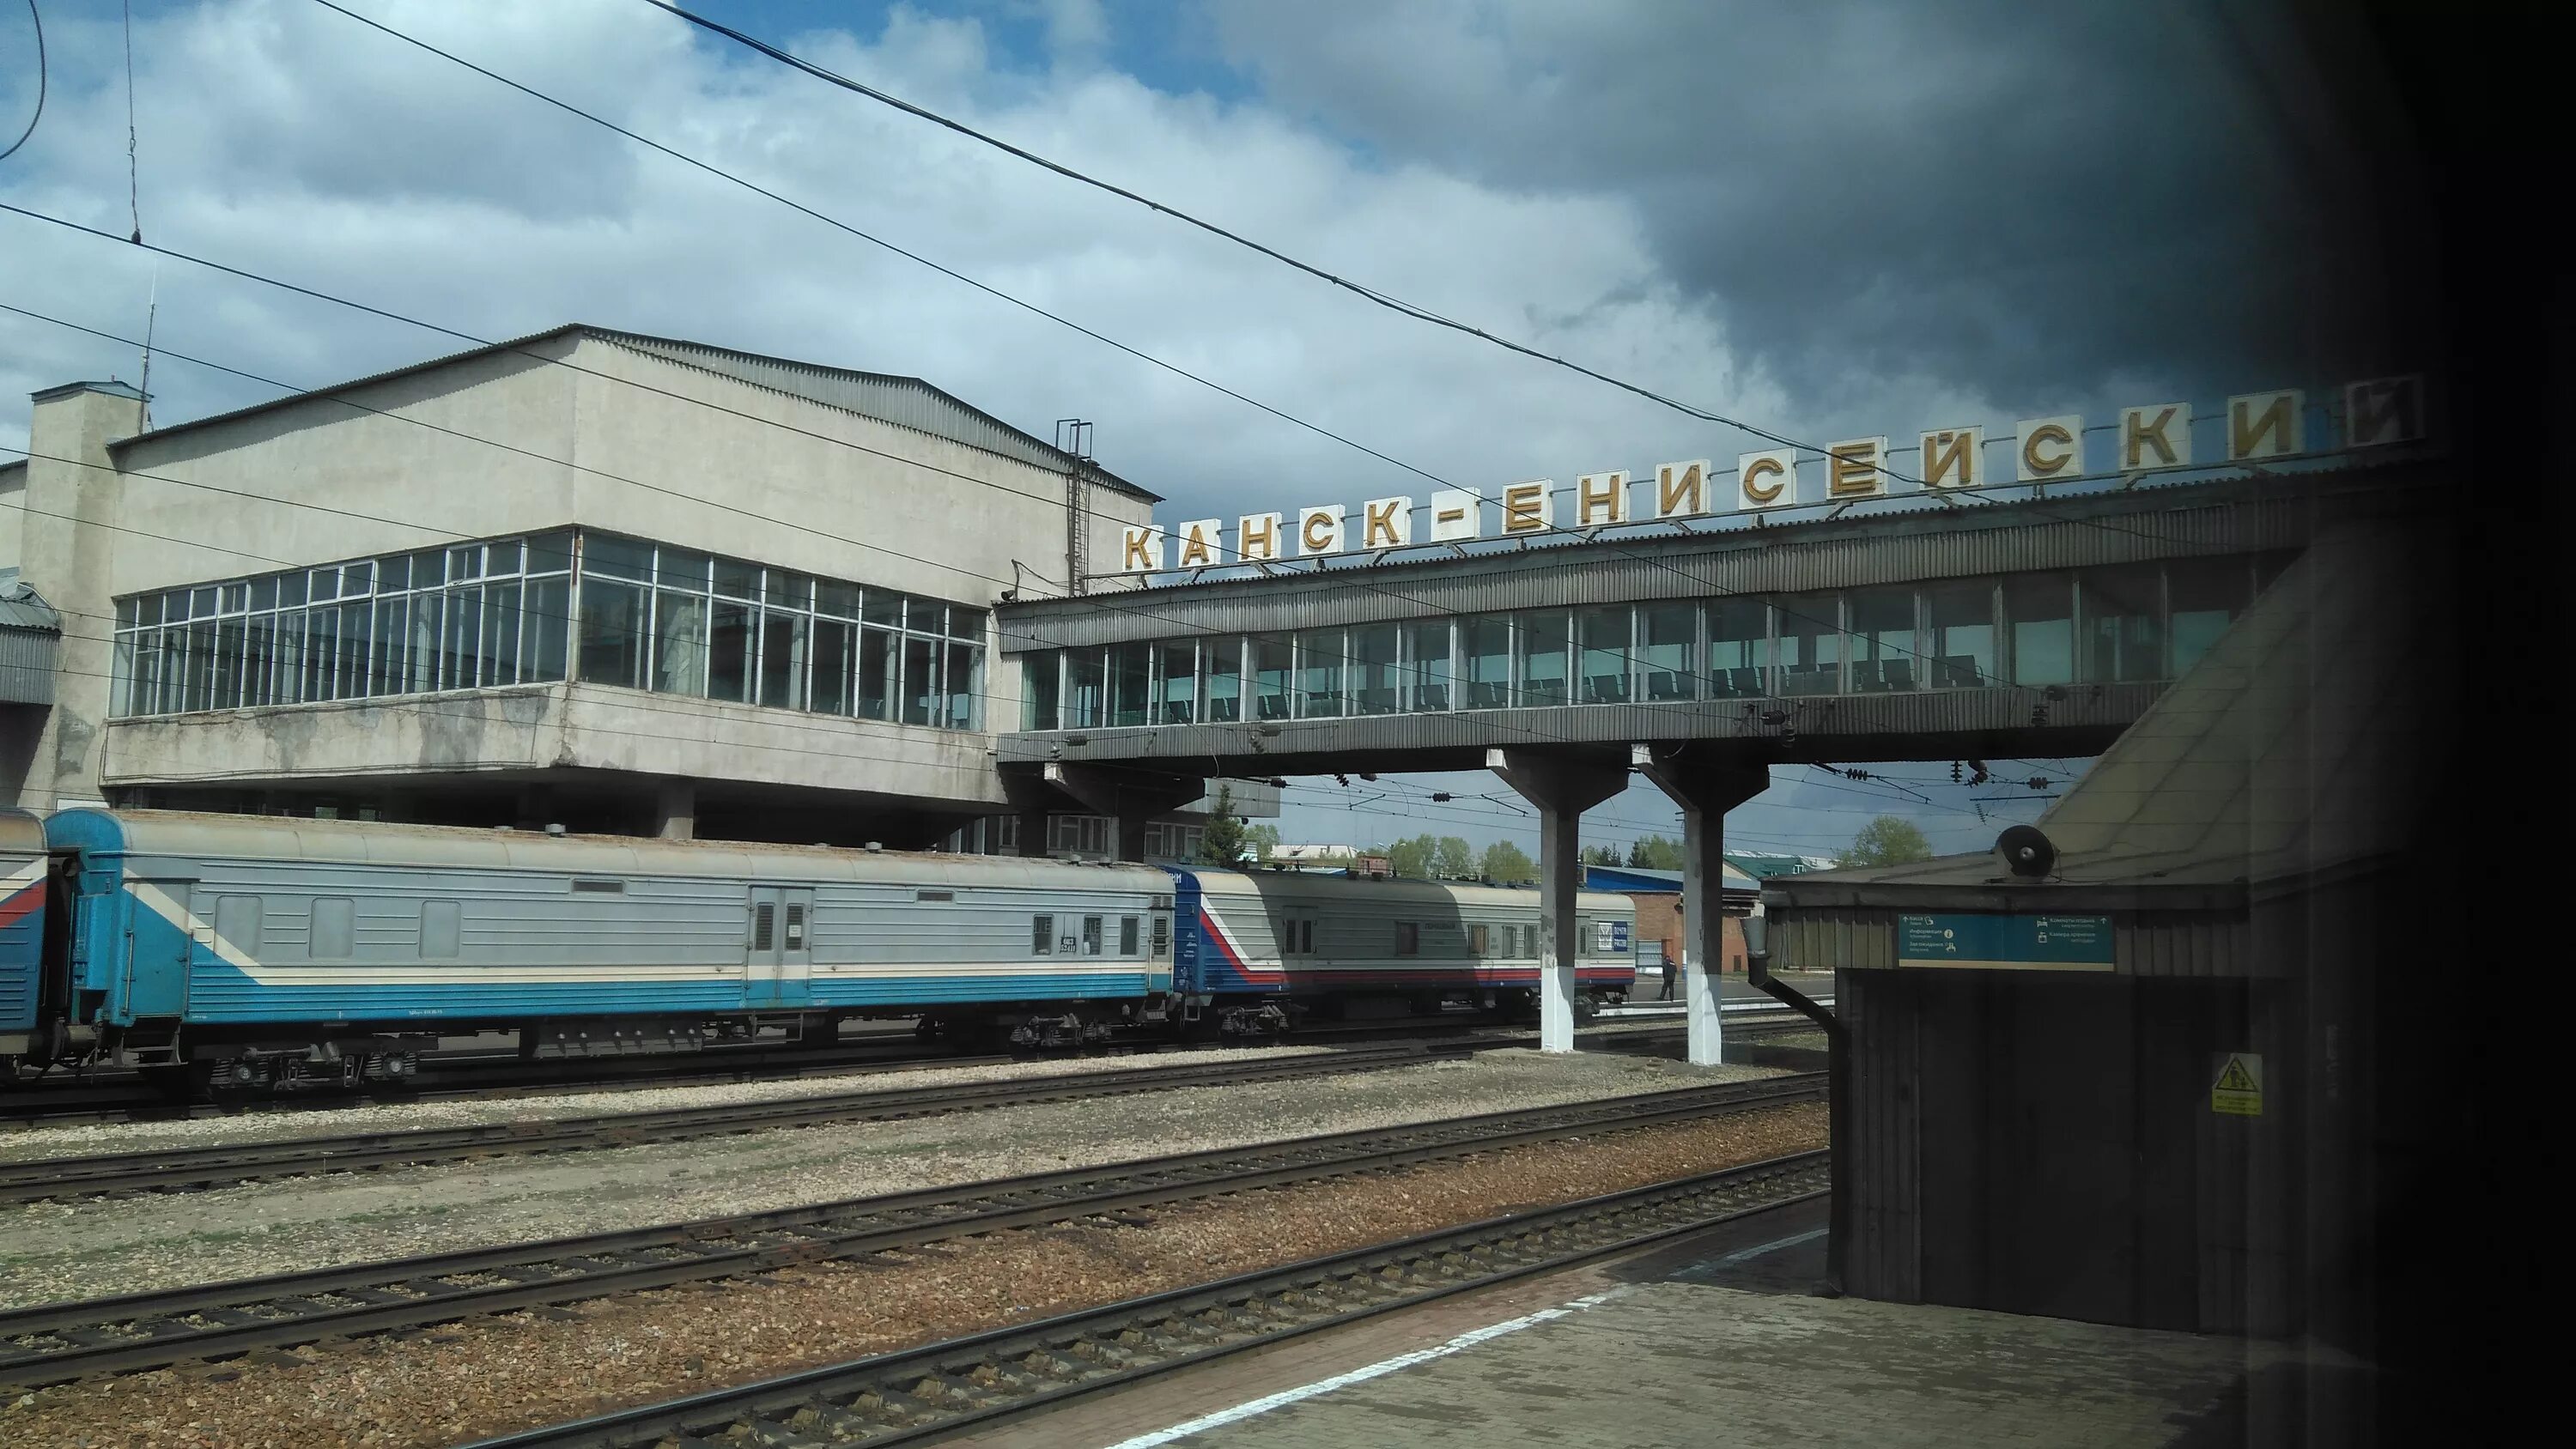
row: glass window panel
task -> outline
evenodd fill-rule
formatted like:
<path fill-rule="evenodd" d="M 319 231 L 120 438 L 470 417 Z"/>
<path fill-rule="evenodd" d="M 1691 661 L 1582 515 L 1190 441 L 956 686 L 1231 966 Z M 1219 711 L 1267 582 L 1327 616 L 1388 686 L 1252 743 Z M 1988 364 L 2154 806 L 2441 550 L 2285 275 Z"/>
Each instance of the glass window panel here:
<path fill-rule="evenodd" d="M 2249 571 L 2243 558 L 2175 560 L 2166 566 L 2172 658 L 2169 677 L 2179 677 L 2206 653 L 2246 605 L 2250 584 Z"/>
<path fill-rule="evenodd" d="M 1553 610 L 1525 613 L 1515 617 L 1519 680 L 1516 701 L 1523 706 L 1553 706 L 1567 703 L 1568 638 L 1571 613 Z"/>
<path fill-rule="evenodd" d="M 248 607 L 254 611 L 265 611 L 275 608 L 278 592 L 278 580 L 274 575 L 251 582 Z"/>
<path fill-rule="evenodd" d="M 1639 642 L 1636 655 L 1644 699 L 1649 702 L 1688 700 L 1698 695 L 1699 671 L 1694 660 L 1698 642 L 1698 607 L 1691 603 L 1643 605 L 1639 609 Z"/>
<path fill-rule="evenodd" d="M 2074 680 L 2072 581 L 2068 575 L 2022 575 L 2005 580 L 2004 591 L 2012 682 L 2019 685 L 2065 684 Z"/>
<path fill-rule="evenodd" d="M 703 595 L 662 590 L 656 596 L 652 690 L 698 697 L 706 692 L 711 602 Z"/>
<path fill-rule="evenodd" d="M 401 596 L 379 600 L 375 617 L 373 664 L 370 681 L 370 693 L 380 695 L 403 693 L 407 683 L 406 663 L 410 616 L 413 600 Z"/>
<path fill-rule="evenodd" d="M 1503 707 L 1510 702 L 1511 632 L 1509 617 L 1497 615 L 1471 618 L 1462 621 L 1467 694 L 1466 707 L 1476 709 Z"/>
<path fill-rule="evenodd" d="M 249 707 L 265 706 L 274 700 L 276 618 L 272 615 L 253 615 L 246 621 L 244 655 L 242 669 L 242 703 Z"/>
<path fill-rule="evenodd" d="M 372 600 L 343 604 L 340 611 L 339 656 L 335 698 L 358 698 L 370 693 L 367 665 L 372 628 Z"/>
<path fill-rule="evenodd" d="M 340 595 L 344 598 L 372 593 L 374 587 L 372 561 L 360 561 L 342 566 Z"/>
<path fill-rule="evenodd" d="M 530 573 L 562 572 L 570 569 L 572 550 L 572 535 L 567 531 L 558 531 L 533 537 L 527 540 L 526 570 Z"/>
<path fill-rule="evenodd" d="M 192 620 L 208 618 L 217 612 L 217 590 L 211 586 L 193 589 L 190 593 L 189 616 Z"/>
<path fill-rule="evenodd" d="M 134 648 L 131 682 L 127 704 L 128 712 L 135 714 L 153 714 L 161 711 L 160 695 L 163 659 L 160 631 L 147 629 L 138 635 Z"/>
<path fill-rule="evenodd" d="M 1108 652 L 1111 694 L 1109 724 L 1116 726 L 1145 725 L 1148 716 L 1151 645 L 1139 642 L 1111 646 Z"/>
<path fill-rule="evenodd" d="M 812 633 L 812 667 L 811 708 L 818 712 L 845 715 L 851 713 L 853 698 L 853 649 L 858 630 L 851 624 L 826 618 L 815 621 Z"/>
<path fill-rule="evenodd" d="M 952 637 L 974 640 L 981 640 L 985 634 L 987 611 L 951 605 L 948 610 L 947 631 Z"/>
<path fill-rule="evenodd" d="M 945 632 L 945 605 L 939 601 L 910 595 L 906 601 L 905 627 L 910 630 L 928 633 Z"/>
<path fill-rule="evenodd" d="M 241 704 L 245 630 L 243 621 L 237 618 L 224 620 L 217 627 L 210 707 L 220 709 L 238 708 Z"/>
<path fill-rule="evenodd" d="M 338 656 L 338 612 L 332 609 L 315 609 L 308 614 L 305 644 L 302 698 L 309 702 L 329 701 L 337 697 L 335 674 Z"/>
<path fill-rule="evenodd" d="M 1301 718 L 1339 717 L 1344 711 L 1346 641 L 1342 629 L 1300 631 L 1296 636 L 1299 699 L 1297 712 Z"/>
<path fill-rule="evenodd" d="M 338 597 L 338 570 L 334 568 L 312 569 L 308 575 L 308 599 L 316 603 L 333 600 Z"/>
<path fill-rule="evenodd" d="M 826 580 L 817 580 L 815 610 L 820 613 L 846 619 L 856 619 L 859 615 L 860 592 L 856 585 Z"/>
<path fill-rule="evenodd" d="M 275 702 L 283 705 L 304 700 L 302 663 L 307 616 L 301 611 L 279 615 L 273 694 Z M 169 672 L 175 667 L 175 662 L 165 659 L 165 703 L 168 699 Z"/>
<path fill-rule="evenodd" d="M 1777 693 L 1786 697 L 1838 692 L 1842 639 L 1838 622 L 1839 598 L 1832 594 L 1789 596 L 1774 603 L 1778 657 Z"/>
<path fill-rule="evenodd" d="M 886 720 L 893 716 L 893 636 L 883 631 L 862 629 L 856 649 L 857 696 L 853 712 L 863 718 Z"/>
<path fill-rule="evenodd" d="M 932 722 L 936 712 L 938 693 L 936 648 L 930 640 L 905 634 L 902 638 L 901 656 L 902 672 L 900 691 L 903 712 L 901 723 L 924 726 Z"/>
<path fill-rule="evenodd" d="M 1252 639 L 1251 648 L 1256 719 L 1275 720 L 1288 718 L 1292 712 L 1290 689 L 1294 661 L 1292 644 L 1287 638 L 1263 636 Z"/>
<path fill-rule="evenodd" d="M 519 574 L 522 568 L 523 541 L 513 539 L 486 544 L 486 575 L 502 576 Z"/>
<path fill-rule="evenodd" d="M 1577 613 L 1580 697 L 1583 703 L 1626 703 L 1630 697 L 1630 669 L 1629 658 L 1631 611 L 1625 606 L 1585 608 Z"/>
<path fill-rule="evenodd" d="M 2140 564 L 2086 570 L 2079 578 L 2085 639 L 2084 662 L 2086 682 L 2142 681 L 2162 678 L 2161 578 L 2156 564 Z"/>
<path fill-rule="evenodd" d="M 863 595 L 863 621 L 895 628 L 902 624 L 902 594 L 870 588 Z"/>
<path fill-rule="evenodd" d="M 1202 651 L 1205 677 L 1206 718 L 1211 722 L 1235 722 L 1241 719 L 1241 705 L 1243 650 L 1240 638 L 1228 638 L 1207 640 Z"/>
<path fill-rule="evenodd" d="M 1065 651 L 1065 728 L 1089 728 L 1102 724 L 1105 701 L 1105 656 L 1102 650 L 1086 648 Z"/>
<path fill-rule="evenodd" d="M 1398 654 L 1402 632 L 1399 625 L 1383 624 L 1349 630 L 1351 701 L 1352 713 L 1369 715 L 1395 713 L 1403 706 Z"/>
<path fill-rule="evenodd" d="M 441 689 L 475 688 L 480 684 L 480 637 L 483 589 L 478 585 L 449 591 L 446 610 L 446 632 L 441 669 Z M 638 590 L 637 647 L 640 656 L 642 590 Z"/>
<path fill-rule="evenodd" d="M 773 606 L 799 610 L 811 609 L 814 584 L 810 576 L 773 568 L 765 571 L 763 601 Z"/>
<path fill-rule="evenodd" d="M 1915 596 L 1910 586 L 1858 590 L 1852 593 L 1849 688 L 1856 692 L 1911 690 L 1918 685 Z"/>
<path fill-rule="evenodd" d="M 427 550 L 408 555 L 411 588 L 417 589 L 436 588 L 446 581 L 446 554 L 444 550 Z"/>
<path fill-rule="evenodd" d="M 232 583 L 221 586 L 221 599 L 219 613 L 240 613 L 247 605 L 247 585 L 243 583 Z"/>
<path fill-rule="evenodd" d="M 161 597 L 157 595 L 144 595 L 127 600 L 121 608 L 121 616 L 125 618 L 125 622 L 146 625 L 157 624 L 161 619 Z"/>
<path fill-rule="evenodd" d="M 1928 685 L 1938 688 L 1971 688 L 1999 682 L 1994 622 L 1995 588 L 1988 582 L 1930 584 L 1924 589 L 1929 631 L 1921 674 L 1928 674 Z"/>
<path fill-rule="evenodd" d="M 477 579 L 482 576 L 483 556 L 482 548 L 479 544 L 453 547 L 448 550 L 448 580 L 453 581 Z M 616 571 L 623 573 L 623 568 Z"/>
<path fill-rule="evenodd" d="M 1452 707 L 1451 621 L 1445 619 L 1408 625 L 1405 631 L 1405 677 L 1407 694 L 1403 707 L 1412 711 L 1439 711 Z"/>
<path fill-rule="evenodd" d="M 642 582 L 651 580 L 654 551 L 652 545 L 608 534 L 584 533 L 582 537 L 582 568 L 585 575 L 599 575 Z"/>
<path fill-rule="evenodd" d="M 657 549 L 657 584 L 661 589 L 703 593 L 709 589 L 712 559 L 705 552 L 662 546 Z"/>
<path fill-rule="evenodd" d="M 175 590 L 163 596 L 164 618 L 171 623 L 183 622 L 189 618 L 189 593 L 185 590 Z M 300 589 L 301 574 L 295 576 L 299 587 L 297 602 L 301 601 Z"/>
<path fill-rule="evenodd" d="M 736 560 L 717 558 L 712 563 L 712 584 L 714 593 L 728 597 L 747 600 L 757 597 L 761 572 L 758 566 Z"/>
<path fill-rule="evenodd" d="M 407 651 L 410 671 L 408 688 L 409 692 L 426 692 L 438 688 L 439 671 L 447 597 L 443 592 L 414 595 L 412 602 L 410 643 Z M 613 586 L 602 584 L 604 592 Z"/>
<path fill-rule="evenodd" d="M 410 588 L 410 561 L 408 556 L 393 556 L 378 560 L 376 572 L 380 591 L 401 591 Z"/>
<path fill-rule="evenodd" d="M 1060 651 L 1037 651 L 1021 655 L 1023 696 L 1022 728 L 1028 730 L 1051 730 L 1059 727 L 1059 702 L 1062 664 Z"/>
<path fill-rule="evenodd" d="M 486 585 L 483 642 L 486 664 L 485 682 L 490 685 L 517 683 L 520 639 L 521 584 L 513 582 Z"/>
<path fill-rule="evenodd" d="M 1156 646 L 1156 669 L 1159 682 L 1158 707 L 1159 723 L 1188 724 L 1197 721 L 1197 645 L 1193 642 L 1168 642 Z"/>
<path fill-rule="evenodd" d="M 719 599 L 711 607 L 705 697 L 735 702 L 748 702 L 751 682 L 753 610 L 746 604 Z"/>
<path fill-rule="evenodd" d="M 526 587 L 524 612 L 526 635 L 522 653 L 522 678 L 531 681 L 556 681 L 564 678 L 572 622 L 569 581 L 561 575 L 532 581 Z"/>
<path fill-rule="evenodd" d="M 645 591 L 640 585 L 624 584 L 585 576 L 581 584 L 579 676 L 585 681 L 631 688 L 642 687 L 646 629 Z"/>
<path fill-rule="evenodd" d="M 946 726 L 953 729 L 973 729 L 979 721 L 981 648 L 974 645 L 952 641 L 946 647 L 942 678 L 946 702 Z"/>
<path fill-rule="evenodd" d="M 763 612 L 762 621 L 759 704 L 772 708 L 801 709 L 805 708 L 806 631 L 809 621 L 805 614 L 772 609 Z"/>

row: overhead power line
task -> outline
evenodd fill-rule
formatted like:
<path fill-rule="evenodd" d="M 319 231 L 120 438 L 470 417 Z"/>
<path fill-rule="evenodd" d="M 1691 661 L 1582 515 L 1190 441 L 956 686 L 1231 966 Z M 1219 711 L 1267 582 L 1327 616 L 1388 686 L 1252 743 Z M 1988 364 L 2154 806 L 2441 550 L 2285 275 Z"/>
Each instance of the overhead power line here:
<path fill-rule="evenodd" d="M 5 160 L 23 146 L 32 135 L 42 116 L 47 96 L 48 82 L 48 67 L 40 14 L 35 0 L 27 0 L 34 37 L 38 84 L 35 104 L 29 120 L 21 135 L 4 151 L 0 151 L 0 160 Z"/>

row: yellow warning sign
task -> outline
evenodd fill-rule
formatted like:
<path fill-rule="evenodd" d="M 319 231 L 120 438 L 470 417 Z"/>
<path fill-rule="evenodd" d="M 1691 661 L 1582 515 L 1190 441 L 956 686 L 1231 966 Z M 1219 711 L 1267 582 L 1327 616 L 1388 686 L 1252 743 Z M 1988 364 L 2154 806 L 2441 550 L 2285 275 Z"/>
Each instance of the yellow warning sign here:
<path fill-rule="evenodd" d="M 2248 1116 L 2261 1116 L 2263 1108 L 2262 1065 L 2259 1054 L 2240 1052 L 2223 1055 L 2211 1091 L 2211 1108 L 2214 1113 Z"/>

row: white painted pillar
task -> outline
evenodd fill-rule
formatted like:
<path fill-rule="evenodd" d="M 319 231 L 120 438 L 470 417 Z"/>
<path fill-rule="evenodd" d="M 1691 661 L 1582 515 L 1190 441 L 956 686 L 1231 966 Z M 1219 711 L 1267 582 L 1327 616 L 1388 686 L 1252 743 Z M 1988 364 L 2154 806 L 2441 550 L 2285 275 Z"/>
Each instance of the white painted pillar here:
<path fill-rule="evenodd" d="M 1718 1065 L 1724 1060 L 1722 998 L 1724 858 L 1723 827 L 1725 812 L 1767 789 L 1769 773 L 1764 765 L 1670 756 L 1659 758 L 1643 744 L 1631 746 L 1631 764 L 1678 805 L 1683 816 L 1685 855 L 1682 924 L 1688 1059 L 1694 1065 Z"/>
<path fill-rule="evenodd" d="M 1488 749 L 1486 765 L 1540 812 L 1540 1003 L 1541 1051 L 1552 1053 L 1573 1052 L 1578 934 L 1577 900 L 1580 889 L 1579 833 L 1584 811 L 1626 788 L 1627 769 L 1576 756 L 1552 756 L 1517 750 Z"/>

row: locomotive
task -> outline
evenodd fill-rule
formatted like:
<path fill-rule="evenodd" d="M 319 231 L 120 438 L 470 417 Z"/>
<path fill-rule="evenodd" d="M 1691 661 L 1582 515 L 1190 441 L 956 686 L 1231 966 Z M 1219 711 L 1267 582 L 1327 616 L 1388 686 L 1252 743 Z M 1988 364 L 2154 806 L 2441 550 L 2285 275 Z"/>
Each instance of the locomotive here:
<path fill-rule="evenodd" d="M 61 1063 L 134 1067 L 186 1093 L 402 1080 L 444 1036 L 515 1031 L 524 1057 L 591 1056 L 833 1039 L 844 1019 L 912 1019 L 923 1037 L 1047 1049 L 1141 1034 L 1275 1036 L 1309 1020 L 1470 1008 L 1510 1013 L 1535 1005 L 1540 972 L 1537 893 L 1474 886 L 986 856 L 584 835 L 184 812 L 74 808 L 44 818 L 0 812 L 0 1067 L 13 1077 Z M 1621 999 L 1633 985 L 1627 898 L 1587 893 L 1578 899 L 1578 1010 Z"/>

